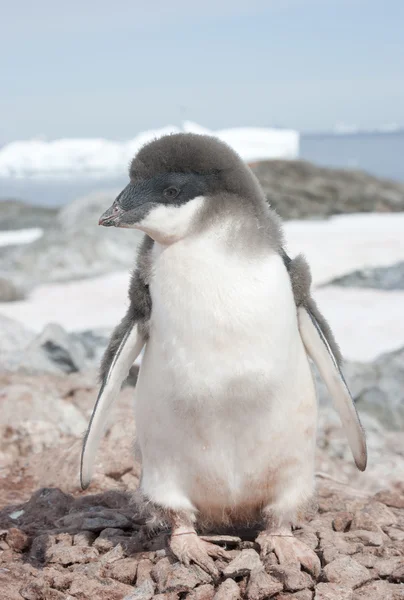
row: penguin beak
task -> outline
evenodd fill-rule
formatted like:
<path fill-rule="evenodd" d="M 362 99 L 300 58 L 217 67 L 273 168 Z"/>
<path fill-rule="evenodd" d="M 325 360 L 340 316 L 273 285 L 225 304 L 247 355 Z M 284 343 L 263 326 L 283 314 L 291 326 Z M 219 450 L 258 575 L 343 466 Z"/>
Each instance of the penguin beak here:
<path fill-rule="evenodd" d="M 105 211 L 101 216 L 99 220 L 99 225 L 106 226 L 106 227 L 113 226 L 119 226 L 119 221 L 121 217 L 125 211 L 117 205 L 113 205 Z"/>

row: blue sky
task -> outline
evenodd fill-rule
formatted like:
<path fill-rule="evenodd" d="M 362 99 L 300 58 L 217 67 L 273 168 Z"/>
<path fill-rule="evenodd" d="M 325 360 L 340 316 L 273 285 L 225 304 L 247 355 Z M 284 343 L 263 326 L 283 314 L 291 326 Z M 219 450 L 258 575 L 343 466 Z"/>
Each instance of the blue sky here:
<path fill-rule="evenodd" d="M 144 129 L 179 123 L 185 118 L 212 128 L 244 125 L 293 127 L 303 131 L 331 129 L 337 121 L 367 127 L 393 122 L 404 124 L 404 0 L 205 0 L 199 3 L 188 0 L 115 0 L 71 0 L 62 3 L 55 0 L 0 0 L 0 143 L 40 135 L 50 138 L 99 136 L 120 139 L 129 138 Z"/>

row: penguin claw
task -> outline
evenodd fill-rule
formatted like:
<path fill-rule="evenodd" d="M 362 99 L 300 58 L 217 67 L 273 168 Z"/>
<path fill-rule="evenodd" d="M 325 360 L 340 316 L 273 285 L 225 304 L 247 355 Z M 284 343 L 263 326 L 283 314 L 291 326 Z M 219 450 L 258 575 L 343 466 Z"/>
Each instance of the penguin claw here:
<path fill-rule="evenodd" d="M 196 534 L 172 536 L 169 544 L 171 550 L 178 560 L 187 566 L 193 563 L 197 565 L 210 575 L 214 581 L 219 578 L 219 572 L 212 558 L 228 558 L 226 551 L 212 543 L 204 541 Z"/>
<path fill-rule="evenodd" d="M 274 551 L 280 565 L 293 564 L 300 570 L 300 566 L 302 566 L 315 577 L 319 576 L 321 569 L 321 562 L 317 555 L 311 548 L 291 534 L 285 535 L 274 534 L 266 531 L 260 533 L 256 540 L 260 547 L 261 553 L 263 557 Z"/>

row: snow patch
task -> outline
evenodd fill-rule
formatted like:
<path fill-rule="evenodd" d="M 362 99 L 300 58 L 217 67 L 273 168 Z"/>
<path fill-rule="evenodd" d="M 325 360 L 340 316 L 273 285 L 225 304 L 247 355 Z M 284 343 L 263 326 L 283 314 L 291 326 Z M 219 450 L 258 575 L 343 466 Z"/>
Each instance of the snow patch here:
<path fill-rule="evenodd" d="M 0 247 L 11 245 L 29 244 L 35 241 L 40 238 L 43 234 L 43 230 L 40 228 L 30 228 L 26 229 L 7 231 L 0 231 Z"/>

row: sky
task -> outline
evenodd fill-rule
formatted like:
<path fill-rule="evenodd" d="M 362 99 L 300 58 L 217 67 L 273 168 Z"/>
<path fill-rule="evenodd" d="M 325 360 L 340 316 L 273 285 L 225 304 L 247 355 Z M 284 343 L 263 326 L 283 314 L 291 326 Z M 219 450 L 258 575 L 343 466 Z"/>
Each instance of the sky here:
<path fill-rule="evenodd" d="M 180 123 L 186 118 L 212 129 L 236 126 L 272 126 L 289 127 L 304 131 L 332 130 L 336 123 L 354 124 L 364 128 L 390 123 L 404 124 L 404 0 L 398 0 L 158 0 L 71 0 L 64 2 L 57 0 L 0 0 L 0 145 L 12 140 L 43 136 L 49 139 L 64 137 L 105 137 L 113 139 L 129 139 L 142 130 Z"/>

